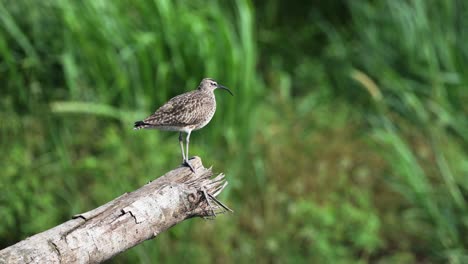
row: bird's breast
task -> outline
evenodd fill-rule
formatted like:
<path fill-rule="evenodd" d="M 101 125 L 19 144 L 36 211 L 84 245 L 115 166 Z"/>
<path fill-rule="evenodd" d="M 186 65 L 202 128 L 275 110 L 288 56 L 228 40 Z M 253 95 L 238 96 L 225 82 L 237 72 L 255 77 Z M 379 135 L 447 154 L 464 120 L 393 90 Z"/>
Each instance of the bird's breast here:
<path fill-rule="evenodd" d="M 216 103 L 214 99 L 209 105 L 209 107 L 203 107 L 198 110 L 201 110 L 203 112 L 199 113 L 199 116 L 202 117 L 197 123 L 194 128 L 194 130 L 197 130 L 202 128 L 208 124 L 210 122 L 214 115 L 216 110 Z"/>

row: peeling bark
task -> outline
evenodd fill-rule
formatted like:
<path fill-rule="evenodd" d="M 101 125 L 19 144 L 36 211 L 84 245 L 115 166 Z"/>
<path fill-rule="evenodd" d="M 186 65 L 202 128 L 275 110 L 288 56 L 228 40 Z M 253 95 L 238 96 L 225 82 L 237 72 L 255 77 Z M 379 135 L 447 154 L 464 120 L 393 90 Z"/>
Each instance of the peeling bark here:
<path fill-rule="evenodd" d="M 136 190 L 130 193 L 126 193 L 115 199 L 91 211 L 74 216 L 71 220 L 48 230 L 28 238 L 0 251 L 0 263 L 98 263 L 106 260 L 146 240 L 151 239 L 174 225 L 192 217 L 213 217 L 215 212 L 222 213 L 231 210 L 214 198 L 226 187 L 227 183 L 224 178 L 224 174 L 220 174 L 211 180 L 213 174 L 211 169 L 204 168 L 200 158 L 196 157 L 190 161 L 196 171 L 195 175 L 186 167 L 177 168 Z"/>

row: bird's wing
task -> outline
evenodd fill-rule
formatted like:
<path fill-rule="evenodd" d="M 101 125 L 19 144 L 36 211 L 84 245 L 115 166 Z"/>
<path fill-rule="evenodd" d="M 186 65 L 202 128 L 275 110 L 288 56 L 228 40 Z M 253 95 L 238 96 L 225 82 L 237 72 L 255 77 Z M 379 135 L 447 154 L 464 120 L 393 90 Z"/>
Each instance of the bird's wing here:
<path fill-rule="evenodd" d="M 156 110 L 154 114 L 145 119 L 144 122 L 152 125 L 159 126 L 183 126 L 195 124 L 199 122 L 201 118 L 197 109 L 200 109 L 207 102 L 208 98 L 202 96 L 198 97 L 196 93 L 192 94 L 183 94 L 175 97 L 171 99 L 166 103 L 158 109 Z"/>

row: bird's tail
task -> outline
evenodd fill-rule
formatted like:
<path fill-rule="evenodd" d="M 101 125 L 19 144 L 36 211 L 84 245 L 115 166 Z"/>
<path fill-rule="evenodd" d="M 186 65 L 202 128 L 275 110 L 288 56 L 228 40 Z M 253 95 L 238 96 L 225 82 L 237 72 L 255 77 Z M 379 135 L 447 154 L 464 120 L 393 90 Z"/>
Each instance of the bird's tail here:
<path fill-rule="evenodd" d="M 147 123 L 146 123 L 143 121 L 136 121 L 134 124 L 134 129 L 136 130 L 145 128 L 151 125 Z"/>

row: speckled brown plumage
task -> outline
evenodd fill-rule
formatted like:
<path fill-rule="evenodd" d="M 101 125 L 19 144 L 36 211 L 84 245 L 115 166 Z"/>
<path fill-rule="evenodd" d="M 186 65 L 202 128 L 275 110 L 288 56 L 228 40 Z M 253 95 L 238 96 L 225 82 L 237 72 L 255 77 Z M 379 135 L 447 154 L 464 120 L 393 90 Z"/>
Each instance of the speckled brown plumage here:
<path fill-rule="evenodd" d="M 174 131 L 180 131 L 179 137 L 184 163 L 193 170 L 191 166 L 188 162 L 188 148 L 191 131 L 200 129 L 210 122 L 216 110 L 216 102 L 214 92 L 215 89 L 219 88 L 227 90 L 232 95 L 231 91 L 227 88 L 216 83 L 212 78 L 204 78 L 196 90 L 179 95 L 171 99 L 157 110 L 150 116 L 141 121 L 135 122 L 134 129 L 156 129 Z M 187 133 L 186 144 L 187 155 L 184 152 L 182 142 L 182 132 Z"/>
<path fill-rule="evenodd" d="M 163 130 L 180 131 L 185 132 L 188 130 L 196 130 L 201 128 L 207 124 L 210 121 L 214 114 L 216 109 L 216 102 L 213 92 L 205 92 L 197 89 L 197 90 L 182 94 L 171 99 L 157 110 L 154 114 L 144 119 L 142 124 L 135 128 L 155 128 Z"/>

